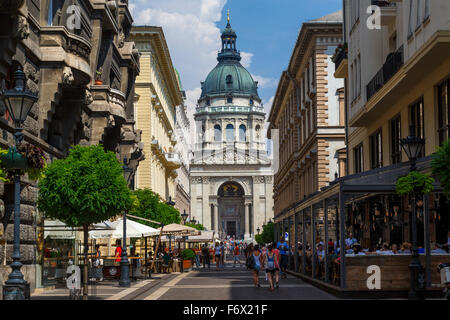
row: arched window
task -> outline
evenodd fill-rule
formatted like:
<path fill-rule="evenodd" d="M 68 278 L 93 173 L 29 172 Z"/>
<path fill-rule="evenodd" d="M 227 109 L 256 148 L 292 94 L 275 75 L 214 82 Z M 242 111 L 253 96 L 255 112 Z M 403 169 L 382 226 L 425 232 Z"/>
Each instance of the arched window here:
<path fill-rule="evenodd" d="M 226 138 L 227 142 L 231 142 L 234 141 L 234 126 L 232 124 L 228 124 L 226 127 Z"/>
<path fill-rule="evenodd" d="M 259 140 L 260 138 L 260 129 L 261 129 L 260 125 L 257 125 L 255 128 L 255 136 L 256 140 Z"/>
<path fill-rule="evenodd" d="M 233 82 L 233 80 L 232 75 L 227 75 L 226 78 L 226 83 L 228 84 L 232 84 Z"/>
<path fill-rule="evenodd" d="M 246 126 L 242 124 L 241 124 L 239 128 L 239 141 L 241 141 L 245 142 L 246 140 Z"/>
<path fill-rule="evenodd" d="M 234 103 L 233 102 L 233 98 L 232 97 L 228 97 L 227 99 L 227 103 L 230 104 Z"/>
<path fill-rule="evenodd" d="M 215 142 L 219 142 L 222 141 L 222 136 L 221 127 L 219 125 L 215 125 L 214 128 L 214 140 Z"/>

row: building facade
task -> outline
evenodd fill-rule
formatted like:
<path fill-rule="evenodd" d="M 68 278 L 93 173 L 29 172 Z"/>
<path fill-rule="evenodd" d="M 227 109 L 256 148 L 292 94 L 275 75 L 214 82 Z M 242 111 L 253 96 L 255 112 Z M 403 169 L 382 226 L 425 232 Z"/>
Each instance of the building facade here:
<path fill-rule="evenodd" d="M 257 90 L 257 84 L 246 69 L 240 63 L 241 57 L 236 48 L 236 34 L 229 22 L 222 33 L 222 49 L 218 55 L 218 64 L 209 74 L 202 84 L 202 93 L 194 116 L 196 123 L 196 142 L 194 150 L 194 158 L 190 164 L 191 215 L 208 229 L 215 231 L 218 236 L 223 238 L 227 236 L 249 240 L 253 239 L 257 229 L 273 217 L 273 187 L 271 163 L 267 156 L 266 144 L 262 133 L 265 115 Z"/>
<path fill-rule="evenodd" d="M 175 146 L 175 151 L 178 155 L 180 162 L 180 168 L 177 169 L 176 187 L 175 194 L 175 208 L 177 208 L 181 214 L 185 211 L 188 216 L 187 220 L 191 218 L 190 212 L 190 204 L 191 200 L 190 195 L 190 182 L 189 175 L 190 161 L 192 157 L 191 136 L 191 124 L 186 112 L 186 105 L 182 103 L 176 110 L 175 137 L 177 143 Z M 181 84 L 181 79 L 179 82 L 181 90 L 184 94 Z"/>
<path fill-rule="evenodd" d="M 309 253 L 304 250 L 292 257 L 293 269 L 317 281 L 325 281 L 339 292 L 367 292 L 365 272 L 370 265 L 380 266 L 382 291 L 406 294 L 412 291 L 411 283 L 418 289 L 422 280 L 426 293 L 434 290 L 433 284 L 440 281 L 436 268 L 440 261 L 449 258 L 443 249 L 448 240 L 450 203 L 436 176 L 432 191 L 429 195 L 399 196 L 396 191 L 397 179 L 411 172 L 410 162 L 400 143 L 401 138 L 416 136 L 424 139 L 424 146 L 417 161 L 416 170 L 425 174 L 432 171 L 431 156 L 441 144 L 449 139 L 448 125 L 450 64 L 449 47 L 450 25 L 448 18 L 450 7 L 449 1 L 398 1 L 344 0 L 343 42 L 336 50 L 333 60 L 336 66 L 335 77 L 345 79 L 345 110 L 349 175 L 340 178 L 281 213 L 276 219 L 278 235 L 293 227 L 295 243 L 311 244 Z M 411 272 L 411 254 L 407 254 L 414 241 L 418 245 L 409 252 L 418 250 L 423 271 Z M 316 257 L 320 241 L 326 253 L 330 249 L 339 255 L 339 265 L 325 254 L 323 261 Z M 355 255 L 352 247 L 345 242 L 352 234 L 362 251 Z M 395 255 L 395 248 L 403 245 L 405 256 Z M 345 250 L 337 251 L 337 247 L 346 243 Z M 328 238 L 337 240 L 329 245 Z M 377 295 L 380 289 L 371 291 Z M 324 228 L 324 233 L 316 232 Z"/>
<path fill-rule="evenodd" d="M 106 150 L 115 152 L 119 161 L 125 161 L 134 171 L 144 155 L 140 143 L 140 133 L 135 127 L 133 117 L 134 81 L 139 72 L 139 53 L 128 39 L 132 23 L 127 1 L 87 1 L 83 0 L 67 1 L 2 1 L 0 5 L 0 81 L 4 90 L 14 88 L 13 74 L 19 67 L 25 72 L 27 89 L 38 95 L 38 101 L 33 107 L 24 124 L 24 141 L 42 148 L 50 161 L 66 157 L 71 145 L 89 145 L 102 144 Z M 22 271 L 32 290 L 45 284 L 48 272 L 44 257 L 44 217 L 36 208 L 38 189 L 35 181 L 30 181 L 22 175 L 20 249 L 21 253 Z M 0 195 L 1 219 L 4 229 L 4 234 L 0 241 L 0 288 L 10 272 L 11 255 L 13 250 L 13 216 L 14 186 L 0 182 Z M 2 102 L 0 106 L 1 147 L 6 148 L 14 143 L 13 137 L 14 125 Z M 69 6 L 77 6 L 80 14 L 73 19 L 74 10 Z"/>
<path fill-rule="evenodd" d="M 136 100 L 134 106 L 136 125 L 142 132 L 143 147 L 146 157 L 141 163 L 137 171 L 135 186 L 140 189 L 148 188 L 159 195 L 163 201 L 175 200 L 177 169 L 181 167 L 179 157 L 175 150 L 176 141 L 175 136 L 176 108 L 183 102 L 177 75 L 173 66 L 163 31 L 161 27 L 143 26 L 135 26 L 131 32 L 131 38 L 135 42 L 140 54 L 141 72 L 136 81 Z"/>
<path fill-rule="evenodd" d="M 346 158 L 345 145 L 344 81 L 334 77 L 335 67 L 331 59 L 336 48 L 342 41 L 342 11 L 303 24 L 299 33 L 287 70 L 283 71 L 276 93 L 269 119 L 270 124 L 268 134 L 270 139 L 272 129 L 279 129 L 279 169 L 274 178 L 274 191 L 275 217 L 299 201 L 318 191 L 337 178 L 345 175 L 345 162 Z"/>

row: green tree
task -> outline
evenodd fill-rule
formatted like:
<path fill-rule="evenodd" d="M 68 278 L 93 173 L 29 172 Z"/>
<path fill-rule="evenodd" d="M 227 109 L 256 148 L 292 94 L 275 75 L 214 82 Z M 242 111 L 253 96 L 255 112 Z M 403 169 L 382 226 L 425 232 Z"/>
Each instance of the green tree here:
<path fill-rule="evenodd" d="M 448 140 L 442 145 L 444 146 L 439 147 L 437 152 L 433 155 L 432 164 L 433 174 L 438 177 L 440 183 L 442 187 L 447 194 L 450 193 L 450 140 Z"/>
<path fill-rule="evenodd" d="M 178 210 L 162 201 L 161 200 L 158 194 L 154 193 L 151 189 L 145 188 L 147 189 L 138 189 L 133 192 L 133 196 L 134 200 L 132 208 L 130 211 L 130 214 L 140 217 L 160 222 L 166 225 L 173 223 L 180 223 L 181 219 L 180 214 Z M 149 222 L 143 221 L 141 222 L 155 228 L 159 228 L 159 225 Z"/>
<path fill-rule="evenodd" d="M 200 230 L 205 230 L 205 227 L 201 224 L 196 224 L 188 222 L 186 222 L 185 225 L 196 229 L 202 231 Z"/>
<path fill-rule="evenodd" d="M 95 146 L 76 146 L 71 149 L 67 158 L 53 161 L 44 171 L 44 177 L 38 183 L 39 190 L 38 205 L 39 210 L 48 218 L 58 219 L 72 227 L 83 227 L 84 235 L 84 249 L 85 263 L 83 299 L 87 299 L 87 281 L 88 229 L 89 225 L 107 220 L 118 215 L 124 210 L 129 209 L 132 204 L 131 193 L 123 176 L 123 170 L 114 153 L 105 151 L 101 145 Z"/>
<path fill-rule="evenodd" d="M 274 225 L 272 222 L 268 222 L 270 223 L 263 225 L 263 229 L 260 235 L 260 237 L 256 236 L 255 235 L 255 239 L 257 242 L 262 244 L 271 243 L 275 240 L 274 237 Z M 259 240 L 260 242 L 257 241 Z"/>

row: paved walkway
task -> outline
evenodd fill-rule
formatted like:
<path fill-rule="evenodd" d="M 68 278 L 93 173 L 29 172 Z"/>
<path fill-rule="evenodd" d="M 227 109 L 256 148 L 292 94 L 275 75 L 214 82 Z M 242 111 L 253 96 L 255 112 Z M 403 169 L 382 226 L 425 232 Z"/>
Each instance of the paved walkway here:
<path fill-rule="evenodd" d="M 260 272 L 260 288 L 254 287 L 252 273 L 246 269 L 243 263 L 235 266 L 229 261 L 222 270 L 216 271 L 214 266 L 211 265 L 211 269 L 203 269 L 202 267 L 188 273 L 184 273 L 165 283 L 162 283 L 148 292 L 148 295 L 141 295 L 139 298 L 147 300 L 275 300 L 285 300 L 336 299 L 337 298 L 313 286 L 308 284 L 297 278 L 290 276 L 286 279 L 280 279 L 279 288 L 271 293 L 267 280 L 266 282 L 264 272 Z"/>
<path fill-rule="evenodd" d="M 268 283 L 265 279 L 265 273 L 260 271 L 260 288 L 254 287 L 251 271 L 247 270 L 243 260 L 241 264 L 234 266 L 232 262 L 227 262 L 226 266 L 219 271 L 215 271 L 215 266 L 211 265 L 211 269 L 201 267 L 192 271 L 183 273 L 159 274 L 150 279 L 133 282 L 130 288 L 119 287 L 117 281 L 105 281 L 89 287 L 89 300 L 95 300 L 310 300 L 314 299 L 327 300 L 337 299 L 336 297 L 317 288 L 289 274 L 287 279 L 280 279 L 279 288 L 271 293 Z M 32 295 L 32 300 L 69 300 L 69 289 L 57 289 L 46 292 Z"/>

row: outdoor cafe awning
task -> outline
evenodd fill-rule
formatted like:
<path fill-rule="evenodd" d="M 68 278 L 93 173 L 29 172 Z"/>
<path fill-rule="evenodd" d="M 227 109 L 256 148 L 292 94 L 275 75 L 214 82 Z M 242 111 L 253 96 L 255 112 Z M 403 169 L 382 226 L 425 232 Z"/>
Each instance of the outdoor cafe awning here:
<path fill-rule="evenodd" d="M 126 234 L 127 238 L 136 238 L 160 235 L 158 230 L 131 220 L 127 218 L 126 225 Z M 97 230 L 89 232 L 90 237 L 94 239 L 111 238 L 123 238 L 123 219 L 119 219 L 111 223 L 112 230 Z"/>
<path fill-rule="evenodd" d="M 201 235 L 200 231 L 194 228 L 188 226 L 177 224 L 170 224 L 168 225 L 163 227 L 162 234 L 162 236 L 168 236 L 166 235 L 173 236 L 188 236 Z M 158 230 L 159 233 L 161 230 L 161 228 L 160 228 L 156 230 Z"/>
<path fill-rule="evenodd" d="M 44 238 L 57 239 L 68 239 L 68 240 L 76 238 L 76 232 L 83 230 L 80 228 L 73 228 L 68 226 L 64 223 L 59 220 L 44 220 Z M 111 224 L 108 220 L 100 223 L 94 224 L 91 228 L 95 229 L 106 230 L 111 229 Z"/>

